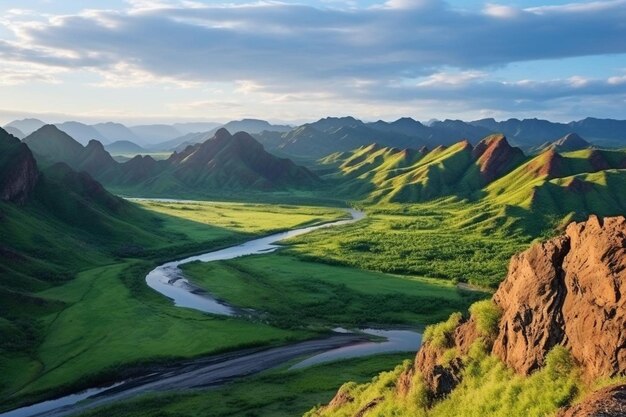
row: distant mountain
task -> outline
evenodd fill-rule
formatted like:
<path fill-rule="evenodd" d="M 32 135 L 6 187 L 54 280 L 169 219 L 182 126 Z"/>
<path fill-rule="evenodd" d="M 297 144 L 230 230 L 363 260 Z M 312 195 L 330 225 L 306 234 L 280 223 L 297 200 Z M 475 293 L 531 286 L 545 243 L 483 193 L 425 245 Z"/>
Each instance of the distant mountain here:
<path fill-rule="evenodd" d="M 626 146 L 626 120 L 600 119 L 588 117 L 582 120 L 568 123 L 571 132 L 575 132 L 593 142 L 601 146 L 618 147 L 622 147 Z"/>
<path fill-rule="evenodd" d="M 591 142 L 600 146 L 619 147 L 626 147 L 626 121 L 609 119 L 586 118 L 582 120 L 568 123 L 560 123 L 537 119 L 514 119 L 498 122 L 493 119 L 485 119 L 469 122 L 475 126 L 480 126 L 495 132 L 501 132 L 511 139 L 512 143 L 528 148 L 537 147 L 547 142 L 552 142 L 570 133 L 575 133 L 586 138 Z"/>
<path fill-rule="evenodd" d="M 150 149 L 157 151 L 180 151 L 184 150 L 187 146 L 203 142 L 211 138 L 215 134 L 210 132 L 197 132 L 195 133 L 188 133 L 173 139 L 162 142 L 152 145 L 150 145 Z"/>
<path fill-rule="evenodd" d="M 552 147 L 535 156 L 526 157 L 519 148 L 512 147 L 503 135 L 491 135 L 473 146 L 466 140 L 447 147 L 441 145 L 431 151 L 382 147 L 377 145 L 365 146 L 352 151 L 332 154 L 320 160 L 320 164 L 328 167 L 324 178 L 336 184 L 336 193 L 354 198 L 377 202 L 394 202 L 401 203 L 420 202 L 446 197 L 471 200 L 494 207 L 510 210 L 514 207 L 522 211 L 536 213 L 536 218 L 546 219 L 550 216 L 585 216 L 591 213 L 611 215 L 626 211 L 626 151 L 586 148 L 578 150 L 557 152 L 558 147 Z M 561 144 L 581 143 L 576 137 L 569 135 Z"/>
<path fill-rule="evenodd" d="M 330 156 L 321 160 L 322 165 L 339 161 L 338 173 L 330 176 L 340 182 L 339 192 L 376 201 L 403 202 L 418 202 L 448 195 L 469 196 L 487 184 L 504 175 L 525 160 L 524 154 L 519 149 L 511 147 L 503 135 L 493 135 L 484 139 L 474 147 L 467 141 L 461 141 L 449 147 L 440 146 L 430 151 L 424 148 L 420 150 L 391 148 L 374 145 L 366 146 L 340 156 Z"/>
<path fill-rule="evenodd" d="M 580 150 L 592 147 L 592 145 L 577 134 L 575 133 L 569 133 L 563 137 L 553 142 L 549 142 L 541 146 L 541 149 L 553 149 L 558 152 L 564 152 Z"/>
<path fill-rule="evenodd" d="M 54 124 L 60 129 L 69 135 L 77 141 L 82 144 L 87 144 L 91 140 L 97 140 L 103 143 L 107 143 L 110 141 L 105 137 L 96 129 L 92 126 L 88 125 L 78 122 L 72 121 L 62 123 L 58 124 Z"/>
<path fill-rule="evenodd" d="M 180 134 L 185 134 L 211 131 L 222 126 L 222 123 L 212 122 L 187 122 L 185 123 L 174 123 L 172 126 L 178 131 L 182 133 Z"/>
<path fill-rule="evenodd" d="M 109 153 L 114 154 L 132 154 L 147 153 L 146 149 L 140 146 L 133 142 L 126 140 L 121 140 L 112 143 L 105 146 L 105 148 Z"/>
<path fill-rule="evenodd" d="M 23 132 L 15 127 L 9 126 L 5 126 L 4 130 L 8 133 L 12 135 L 21 140 L 22 139 L 26 136 Z"/>
<path fill-rule="evenodd" d="M 172 176 L 189 187 L 195 189 L 272 189 L 299 188 L 312 186 L 319 182 L 318 178 L 305 168 L 295 165 L 291 160 L 279 158 L 266 152 L 261 144 L 244 131 L 231 135 L 224 127 L 216 132 L 214 137 L 200 144 L 188 147 L 185 151 L 173 154 L 168 160 L 168 170 Z"/>
<path fill-rule="evenodd" d="M 376 122 L 367 124 L 368 126 L 377 130 L 396 133 L 411 137 L 428 138 L 432 131 L 425 125 L 411 118 L 406 118 L 401 118 L 393 122 L 387 122 L 380 120 Z"/>
<path fill-rule="evenodd" d="M 122 124 L 110 122 L 100 123 L 93 125 L 93 128 L 97 130 L 102 136 L 102 137 L 106 138 L 107 143 L 111 143 L 119 141 L 137 141 L 138 139 L 136 135 L 128 128 Z"/>
<path fill-rule="evenodd" d="M 45 125 L 22 140 L 28 146 L 38 159 L 41 165 L 50 165 L 59 162 L 63 162 L 69 164 L 70 166 L 82 156 L 83 146 L 64 131 L 60 130 L 56 125 Z"/>
<path fill-rule="evenodd" d="M 441 144 L 448 145 L 462 139 L 467 139 L 469 142 L 474 143 L 491 134 L 500 132 L 487 129 L 479 126 L 475 126 L 460 120 L 451 120 L 447 119 L 443 121 L 435 121 L 431 123 L 429 127 L 431 131 L 430 135 L 425 138 L 426 143 L 432 146 Z"/>
<path fill-rule="evenodd" d="M 198 194 L 240 189 L 261 190 L 275 190 L 295 188 L 309 188 L 320 183 L 319 178 L 306 169 L 295 164 L 291 160 L 279 158 L 265 151 L 262 145 L 244 131 L 231 136 L 227 130 L 222 128 L 212 137 L 202 143 L 188 146 L 184 151 L 173 154 L 168 160 L 156 161 L 150 157 L 138 156 L 124 163 L 117 163 L 98 141 L 91 141 L 84 147 L 54 125 L 46 125 L 23 140 L 30 147 L 39 162 L 47 167 L 61 161 L 76 171 L 85 171 L 106 185 L 120 189 L 128 189 L 145 194 L 164 195 L 169 192 L 179 193 L 184 192 Z"/>
<path fill-rule="evenodd" d="M 259 133 L 265 131 L 287 132 L 293 128 L 291 126 L 283 125 L 274 125 L 264 120 L 252 119 L 241 119 L 243 120 L 231 121 L 222 126 L 230 132 L 235 132 L 244 131 L 251 134 Z"/>
<path fill-rule="evenodd" d="M 181 136 L 182 134 L 179 130 L 170 125 L 160 124 L 152 124 L 150 125 L 145 125 L 133 126 L 129 128 L 137 138 L 137 143 L 141 145 L 155 144 L 161 142 L 167 141 Z"/>
<path fill-rule="evenodd" d="M 38 119 L 30 118 L 25 119 L 12 121 L 4 127 L 12 127 L 16 128 L 24 134 L 24 135 L 28 135 L 38 129 L 45 125 L 46 123 Z"/>
<path fill-rule="evenodd" d="M 85 146 L 82 145 L 66 133 L 58 128 L 54 125 L 46 125 L 22 140 L 30 148 L 40 164 L 43 166 L 49 166 L 61 162 L 66 164 L 73 169 L 79 171 L 87 171 L 90 175 L 100 178 L 105 172 L 116 169 L 118 164 L 112 158 L 99 141 L 92 140 Z"/>
<path fill-rule="evenodd" d="M 375 143 L 385 146 L 403 148 L 419 148 L 425 143 L 417 138 L 407 136 L 391 131 L 384 131 L 371 127 L 360 121 L 351 117 L 337 118 L 328 117 L 313 123 L 303 125 L 284 133 L 272 132 L 263 132 L 254 136 L 270 151 L 287 155 L 306 158 L 320 158 L 333 152 L 342 152 Z"/>

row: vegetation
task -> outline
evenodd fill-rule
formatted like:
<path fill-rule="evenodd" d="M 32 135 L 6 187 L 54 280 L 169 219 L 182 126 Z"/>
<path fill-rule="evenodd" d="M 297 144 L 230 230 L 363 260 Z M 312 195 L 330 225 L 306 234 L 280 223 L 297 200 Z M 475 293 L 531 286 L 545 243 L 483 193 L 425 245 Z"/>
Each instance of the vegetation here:
<path fill-rule="evenodd" d="M 217 297 L 239 307 L 249 308 L 263 313 L 263 319 L 281 328 L 308 327 L 360 326 L 370 324 L 423 324 L 435 322 L 445 317 L 453 311 L 466 309 L 476 299 L 484 297 L 485 293 L 458 290 L 446 281 L 362 271 L 350 268 L 306 262 L 292 256 L 279 253 L 275 254 L 245 257 L 227 261 L 189 264 L 183 267 L 187 276 Z"/>
<path fill-rule="evenodd" d="M 306 416 L 351 416 L 368 404 L 373 404 L 369 413 L 373 416 L 409 415 L 418 417 L 479 416 L 499 417 L 518 416 L 549 416 L 556 412 L 558 408 L 571 403 L 583 385 L 581 378 L 571 359 L 567 350 L 561 347 L 556 347 L 547 355 L 545 367 L 527 377 L 517 375 L 496 357 L 487 353 L 481 343 L 475 343 L 469 353 L 464 359 L 465 367 L 462 373 L 462 382 L 443 400 L 431 403 L 419 373 L 413 375 L 411 390 L 405 395 L 400 395 L 395 388 L 398 378 L 411 364 L 406 362 L 390 372 L 383 372 L 366 384 L 347 383 L 342 386 L 341 391 L 355 400 L 336 407 L 317 408 L 309 412 Z"/>
<path fill-rule="evenodd" d="M 457 312 L 451 315 L 446 321 L 428 326 L 425 330 L 423 336 L 423 341 L 429 343 L 438 348 L 450 348 L 453 343 L 452 337 L 455 330 L 458 326 L 462 318 L 462 314 Z"/>
<path fill-rule="evenodd" d="M 501 312 L 497 305 L 490 299 L 475 302 L 469 309 L 471 316 L 475 321 L 477 330 L 481 335 L 489 338 L 493 336 L 497 333 L 498 325 L 501 316 Z"/>
<path fill-rule="evenodd" d="M 367 218 L 355 224 L 338 229 L 325 229 L 291 240 L 290 252 L 306 260 L 350 266 L 396 274 L 405 274 L 447 279 L 453 282 L 464 282 L 487 287 L 495 287 L 505 276 L 508 262 L 511 256 L 525 248 L 532 239 L 514 219 L 503 214 L 491 216 L 473 204 L 450 201 L 439 201 L 412 205 L 390 205 L 366 207 Z"/>
<path fill-rule="evenodd" d="M 239 319 L 218 318 L 175 307 L 167 299 L 147 288 L 144 279 L 146 273 L 158 263 L 186 253 L 234 244 L 257 234 L 265 233 L 344 215 L 345 211 L 310 208 L 249 206 L 201 205 L 193 211 L 196 221 L 145 210 L 151 207 L 147 204 L 140 208 L 104 194 L 100 196 L 121 205 L 115 210 L 107 210 L 105 205 L 76 193 L 76 183 L 69 190 L 64 179 L 37 191 L 31 202 L 22 207 L 1 203 L 3 245 L 11 249 L 3 252 L 0 309 L 0 368 L 5 376 L 0 387 L 4 407 L 58 394 L 122 376 L 143 364 L 185 358 L 253 345 L 283 343 L 290 340 L 311 337 L 313 333 L 301 330 L 287 330 Z M 230 216 L 234 213 L 245 213 L 234 226 Z M 168 210 L 186 212 L 184 208 L 170 202 Z M 209 212 L 213 217 L 209 226 L 201 221 Z M 47 182 L 54 178 L 48 173 Z"/>

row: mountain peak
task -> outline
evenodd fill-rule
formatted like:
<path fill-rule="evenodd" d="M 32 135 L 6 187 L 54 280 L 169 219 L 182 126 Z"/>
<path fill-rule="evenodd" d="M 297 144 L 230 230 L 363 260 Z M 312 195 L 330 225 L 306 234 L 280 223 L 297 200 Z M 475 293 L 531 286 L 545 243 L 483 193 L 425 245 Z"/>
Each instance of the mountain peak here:
<path fill-rule="evenodd" d="M 35 160 L 30 150 L 26 144 L 22 143 L 16 138 L 2 129 L 0 129 L 0 153 L 3 162 L 0 166 L 0 200 L 13 202 L 20 204 L 25 202 L 29 197 L 39 178 L 39 171 Z"/>
<path fill-rule="evenodd" d="M 551 147 L 559 151 L 571 151 L 584 149 L 589 148 L 591 144 L 575 133 L 568 133 L 568 134 L 559 139 L 551 144 Z"/>
<path fill-rule="evenodd" d="M 225 128 L 222 127 L 217 130 L 214 135 L 214 138 L 218 140 L 226 140 L 231 138 L 232 136 L 229 131 Z"/>
<path fill-rule="evenodd" d="M 510 171 L 513 167 L 522 162 L 524 155 L 520 149 L 510 146 L 505 136 L 501 134 L 493 134 L 481 140 L 472 151 L 472 156 L 477 159 L 477 163 L 480 169 L 480 176 L 485 183 L 488 183 Z"/>

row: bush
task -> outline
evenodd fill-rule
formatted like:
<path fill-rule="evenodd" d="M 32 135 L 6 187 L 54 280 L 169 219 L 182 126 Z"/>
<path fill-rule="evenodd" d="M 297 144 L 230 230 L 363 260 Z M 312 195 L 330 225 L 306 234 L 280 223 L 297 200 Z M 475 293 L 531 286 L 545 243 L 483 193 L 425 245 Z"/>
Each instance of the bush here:
<path fill-rule="evenodd" d="M 498 329 L 498 325 L 501 315 L 501 311 L 497 305 L 491 300 L 482 300 L 471 305 L 469 309 L 470 313 L 476 324 L 478 332 L 483 336 L 488 337 L 492 337 L 496 335 Z"/>
<path fill-rule="evenodd" d="M 462 318 L 461 313 L 457 312 L 452 314 L 451 314 L 447 321 L 433 325 L 427 326 L 423 335 L 424 342 L 428 342 L 433 346 L 437 348 L 448 348 L 452 347 L 452 336 L 455 330 L 458 326 Z"/>

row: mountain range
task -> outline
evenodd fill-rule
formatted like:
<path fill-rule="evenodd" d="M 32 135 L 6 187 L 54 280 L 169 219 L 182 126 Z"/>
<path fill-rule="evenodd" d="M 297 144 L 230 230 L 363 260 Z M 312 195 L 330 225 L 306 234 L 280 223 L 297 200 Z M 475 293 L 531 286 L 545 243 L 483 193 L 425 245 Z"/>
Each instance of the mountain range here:
<path fill-rule="evenodd" d="M 135 190 L 143 194 L 162 195 L 169 192 L 180 193 L 184 191 L 195 193 L 208 193 L 229 190 L 271 190 L 311 188 L 320 182 L 319 178 L 307 169 L 299 166 L 287 159 L 279 158 L 265 151 L 262 145 L 244 131 L 231 135 L 224 127 L 217 130 L 213 136 L 202 143 L 187 146 L 183 151 L 173 153 L 168 159 L 157 161 L 151 157 L 139 155 L 124 163 L 115 161 L 100 142 L 91 139 L 85 147 L 55 125 L 46 125 L 24 138 L 23 142 L 30 148 L 41 165 L 48 166 L 61 162 L 78 171 L 85 171 L 109 187 Z"/>
<path fill-rule="evenodd" d="M 554 122 L 538 119 L 509 119 L 501 122 L 491 118 L 467 122 L 459 120 L 430 121 L 426 124 L 407 117 L 390 122 L 382 121 L 366 122 L 349 117 L 329 117 L 294 127 L 286 125 L 274 125 L 259 119 L 245 119 L 224 124 L 208 122 L 142 125 L 129 127 L 111 122 L 89 125 L 77 122 L 65 122 L 56 125 L 82 144 L 87 144 L 92 138 L 106 144 L 118 141 L 131 141 L 151 151 L 181 151 L 188 145 L 202 142 L 214 135 L 218 128 L 223 127 L 232 132 L 246 131 L 262 143 L 268 151 L 286 156 L 297 157 L 318 158 L 334 152 L 351 150 L 371 143 L 400 148 L 417 148 L 424 146 L 450 145 L 464 139 L 474 144 L 490 134 L 500 133 L 506 135 L 511 144 L 527 151 L 536 151 L 546 144 L 573 133 L 600 147 L 626 147 L 626 120 L 588 118 L 567 123 Z M 4 127 L 21 139 L 46 124 L 37 118 L 12 121 Z"/>
<path fill-rule="evenodd" d="M 61 161 L 76 170 L 86 172 L 115 192 L 129 195 L 152 196 L 232 196 L 242 191 L 269 192 L 284 190 L 306 190 L 323 199 L 337 198 L 374 203 L 414 203 L 446 198 L 471 201 L 496 216 L 524 219 L 527 228 L 539 229 L 554 218 L 580 218 L 590 213 L 613 215 L 626 211 L 626 150 L 595 148 L 575 133 L 537 147 L 537 153 L 527 155 L 519 148 L 511 145 L 503 134 L 492 134 L 473 144 L 468 139 L 447 145 L 398 148 L 374 143 L 341 152 L 334 152 L 305 167 L 266 151 L 261 143 L 246 132 L 232 134 L 222 127 L 200 143 L 184 145 L 165 160 L 156 160 L 148 155 L 138 155 L 123 163 L 114 160 L 101 143 L 92 139 L 85 147 L 54 125 L 46 125 L 25 138 L 23 142 L 32 150 L 40 166 L 50 166 Z M 322 131 L 353 132 L 363 129 L 363 124 L 355 119 L 326 118 L 317 123 L 296 129 L 314 132 L 328 144 L 338 140 L 346 140 L 342 146 L 349 147 L 359 143 L 345 135 L 325 136 Z M 285 144 L 302 146 L 303 136 Z M 306 147 L 319 142 L 305 140 Z M 294 130 L 279 135 L 290 136 Z M 259 136 L 268 138 L 267 131 Z"/>

